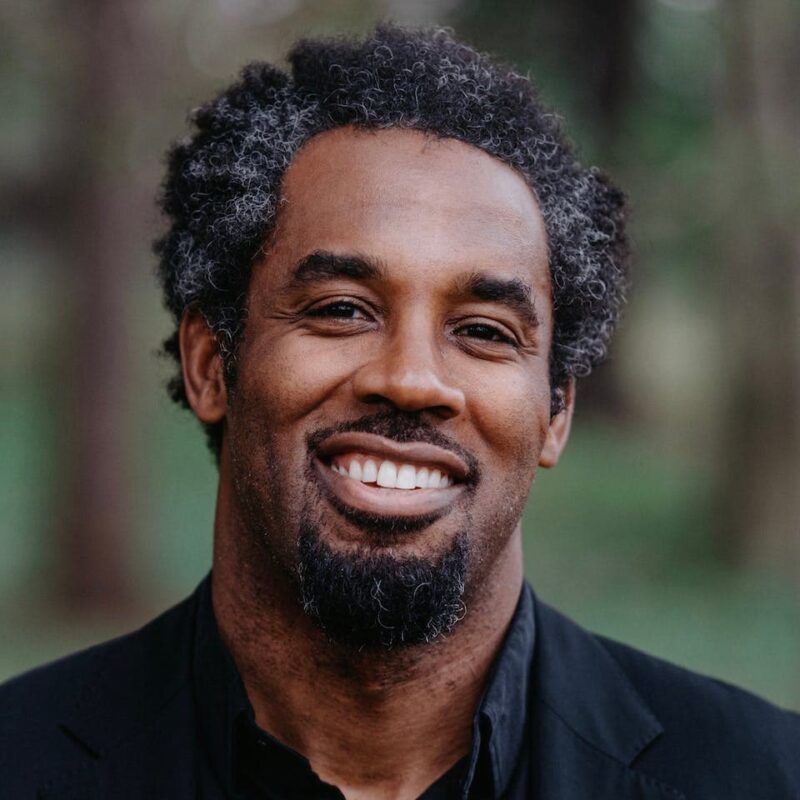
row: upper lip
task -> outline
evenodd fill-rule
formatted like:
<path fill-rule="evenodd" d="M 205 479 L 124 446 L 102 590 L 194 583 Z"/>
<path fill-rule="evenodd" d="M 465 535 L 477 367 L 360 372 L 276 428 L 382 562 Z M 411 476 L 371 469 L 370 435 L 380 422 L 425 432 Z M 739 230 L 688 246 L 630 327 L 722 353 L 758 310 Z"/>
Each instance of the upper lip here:
<path fill-rule="evenodd" d="M 469 468 L 466 462 L 454 452 L 426 442 L 411 442 L 401 443 L 372 433 L 354 432 L 332 434 L 319 446 L 319 453 L 323 458 L 330 459 L 339 454 L 350 452 L 357 452 L 402 464 L 406 463 L 437 467 L 458 480 L 465 481 L 469 473 Z"/>

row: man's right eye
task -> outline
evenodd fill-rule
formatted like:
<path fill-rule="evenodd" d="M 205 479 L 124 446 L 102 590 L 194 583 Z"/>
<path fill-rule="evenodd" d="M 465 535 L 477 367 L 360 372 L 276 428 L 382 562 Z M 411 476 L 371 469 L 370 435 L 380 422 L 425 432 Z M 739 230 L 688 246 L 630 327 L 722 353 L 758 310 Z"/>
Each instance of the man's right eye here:
<path fill-rule="evenodd" d="M 308 316 L 319 318 L 354 319 L 368 319 L 367 314 L 357 305 L 353 303 L 344 301 L 338 301 L 334 302 L 312 308 L 306 312 Z"/>

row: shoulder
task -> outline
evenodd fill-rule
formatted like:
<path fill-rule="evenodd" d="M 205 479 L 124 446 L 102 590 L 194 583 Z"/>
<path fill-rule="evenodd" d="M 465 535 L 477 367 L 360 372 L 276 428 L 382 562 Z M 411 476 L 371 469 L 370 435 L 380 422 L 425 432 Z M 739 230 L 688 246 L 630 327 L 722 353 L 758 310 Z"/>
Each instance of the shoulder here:
<path fill-rule="evenodd" d="M 671 788 L 676 796 L 733 800 L 750 800 L 755 797 L 800 798 L 800 717 L 733 686 L 696 673 L 585 630 L 547 605 L 536 601 L 537 640 L 534 673 L 535 691 L 544 725 L 567 736 L 561 739 L 606 757 L 606 763 L 615 763 L 628 775 Z M 564 752 L 550 751 L 550 757 L 565 760 Z"/>
<path fill-rule="evenodd" d="M 121 736 L 146 714 L 148 707 L 162 704 L 184 684 L 189 670 L 190 637 L 193 626 L 195 599 L 195 594 L 136 631 L 27 672 L 0 685 L 0 773 L 8 776 L 34 773 L 32 765 L 36 763 L 50 767 L 71 761 L 78 751 L 93 751 L 92 741 Z"/>
<path fill-rule="evenodd" d="M 639 757 L 639 767 L 655 776 L 701 793 L 697 796 L 716 796 L 724 786 L 726 797 L 783 796 L 800 796 L 800 715 L 782 709 L 748 692 L 724 682 L 701 675 L 606 638 L 594 636 L 620 667 L 635 689 L 663 726 L 663 733 Z"/>
<path fill-rule="evenodd" d="M 92 688 L 100 688 L 109 676 L 122 685 L 128 675 L 138 683 L 134 676 L 147 664 L 150 672 L 168 667 L 175 657 L 174 644 L 185 635 L 185 629 L 191 615 L 194 597 L 190 597 L 162 614 L 138 630 L 100 644 L 29 671 L 0 684 L 0 706 L 3 710 L 0 731 L 14 722 L 24 726 L 44 717 L 52 717 L 90 702 Z"/>

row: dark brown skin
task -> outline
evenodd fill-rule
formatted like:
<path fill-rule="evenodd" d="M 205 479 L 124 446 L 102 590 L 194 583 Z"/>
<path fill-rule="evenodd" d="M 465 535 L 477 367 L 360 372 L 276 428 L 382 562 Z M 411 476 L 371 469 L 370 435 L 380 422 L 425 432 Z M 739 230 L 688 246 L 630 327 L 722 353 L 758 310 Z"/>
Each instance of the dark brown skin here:
<path fill-rule="evenodd" d="M 574 395 L 569 385 L 567 409 L 551 419 L 548 361 L 552 332 L 552 310 L 546 234 L 536 200 L 523 179 L 511 168 L 470 145 L 403 130 L 367 132 L 344 128 L 318 135 L 303 148 L 287 171 L 278 227 L 253 273 L 235 391 L 226 391 L 216 344 L 200 314 L 188 312 L 180 326 L 184 376 L 193 411 L 204 423 L 225 420 L 215 531 L 212 602 L 219 627 L 239 669 L 260 726 L 308 757 L 319 777 L 340 787 L 348 798 L 415 798 L 470 750 L 472 718 L 488 672 L 515 609 L 522 583 L 521 513 L 538 466 L 553 467 L 567 440 Z M 443 552 L 459 530 L 467 532 L 471 547 L 464 618 L 448 637 L 410 648 L 359 652 L 328 640 L 298 603 L 296 571 L 297 519 L 308 498 L 327 545 L 343 550 L 381 548 L 393 554 L 434 557 Z M 389 409 L 415 412 L 475 457 L 482 477 L 474 493 L 456 491 L 447 512 L 423 530 L 378 543 L 335 511 L 309 476 L 306 434 Z M 381 277 L 324 279 L 292 289 L 288 279 L 295 264 L 316 250 L 380 261 Z M 503 279 L 517 278 L 530 288 L 539 322 L 534 326 L 515 308 L 465 295 L 458 283 L 478 271 Z M 308 313 L 333 302 L 348 303 L 324 318 Z"/>

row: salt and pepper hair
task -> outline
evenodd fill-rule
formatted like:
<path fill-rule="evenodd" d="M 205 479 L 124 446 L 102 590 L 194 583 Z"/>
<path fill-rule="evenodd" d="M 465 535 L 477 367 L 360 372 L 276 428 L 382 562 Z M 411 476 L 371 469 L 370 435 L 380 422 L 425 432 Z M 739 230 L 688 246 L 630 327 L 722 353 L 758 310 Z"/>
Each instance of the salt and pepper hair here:
<path fill-rule="evenodd" d="M 264 62 L 245 66 L 239 80 L 193 114 L 194 133 L 172 147 L 160 203 L 171 227 L 156 244 L 159 278 L 177 330 L 165 341 L 165 351 L 179 361 L 177 327 L 187 307 L 198 307 L 214 332 L 221 350 L 228 386 L 235 385 L 237 345 L 245 325 L 244 308 L 252 264 L 275 228 L 283 174 L 300 147 L 319 132 L 350 125 L 368 129 L 405 128 L 456 139 L 477 147 L 519 171 L 537 197 L 548 235 L 555 326 L 550 361 L 553 414 L 563 407 L 565 384 L 570 378 L 584 376 L 605 356 L 625 292 L 627 252 L 623 196 L 598 169 L 580 165 L 554 114 L 544 107 L 529 79 L 475 51 L 444 29 L 413 31 L 382 24 L 367 39 L 308 39 L 299 41 L 289 53 L 290 74 Z M 173 400 L 189 405 L 179 374 L 169 384 Z M 218 457 L 222 431 L 221 424 L 206 427 L 211 448 Z"/>

